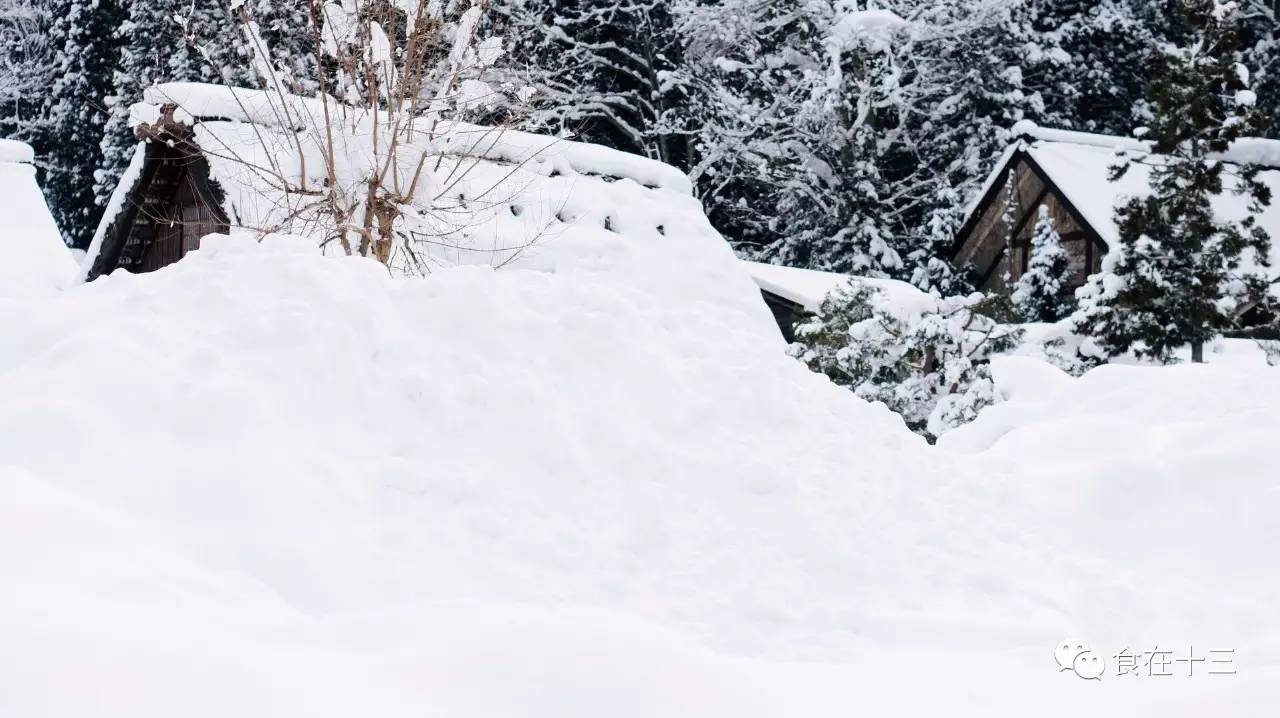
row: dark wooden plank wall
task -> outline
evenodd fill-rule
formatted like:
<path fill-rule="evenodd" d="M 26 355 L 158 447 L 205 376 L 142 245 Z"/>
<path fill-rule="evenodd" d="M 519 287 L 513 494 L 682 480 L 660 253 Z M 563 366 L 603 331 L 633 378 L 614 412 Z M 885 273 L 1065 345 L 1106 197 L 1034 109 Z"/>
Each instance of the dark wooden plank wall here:
<path fill-rule="evenodd" d="M 216 212 L 198 190 L 189 162 L 170 162 L 159 182 L 153 184 L 144 203 L 149 221 L 135 224 L 136 241 L 146 247 L 144 256 L 130 271 L 149 272 L 176 262 L 189 252 L 199 248 L 199 241 L 203 236 L 224 230 Z"/>
<path fill-rule="evenodd" d="M 202 196 L 197 187 L 192 173 L 189 171 L 177 198 L 183 232 L 182 254 L 199 248 L 201 238 L 208 234 L 224 231 L 217 214 L 206 198 Z"/>
<path fill-rule="evenodd" d="M 1014 193 L 1011 197 L 1003 190 L 985 207 L 970 237 L 956 257 L 957 266 L 968 267 L 973 271 L 980 289 L 1000 293 L 1009 292 L 1003 279 L 1007 270 L 1015 281 L 1025 269 L 1029 260 L 1029 245 L 1034 232 L 1040 206 L 1046 206 L 1070 258 L 1073 284 L 1082 285 L 1090 272 L 1100 269 L 1100 256 L 1091 247 L 1087 234 L 1054 191 L 1044 183 L 1024 160 L 1014 164 Z M 1004 220 L 1005 206 L 1010 200 L 1016 205 L 1014 227 L 1007 227 Z M 1015 231 L 1013 254 L 1009 256 L 1006 239 L 1011 229 Z"/>

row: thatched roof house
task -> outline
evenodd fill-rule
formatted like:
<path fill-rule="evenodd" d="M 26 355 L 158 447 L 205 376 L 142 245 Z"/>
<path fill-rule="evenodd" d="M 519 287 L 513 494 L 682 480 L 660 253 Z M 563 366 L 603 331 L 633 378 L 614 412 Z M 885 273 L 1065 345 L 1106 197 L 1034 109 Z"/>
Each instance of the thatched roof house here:
<path fill-rule="evenodd" d="M 199 246 L 201 236 L 237 228 L 312 236 L 326 253 L 340 253 L 329 212 L 333 182 L 360 190 L 370 170 L 386 160 L 377 130 L 386 119 L 383 114 L 322 100 L 193 83 L 166 83 L 146 90 L 145 102 L 130 108 L 140 142 L 130 166 L 113 195 L 87 255 L 84 270 L 89 280 L 120 268 L 141 273 L 172 263 Z M 423 157 L 429 158 L 419 191 L 394 208 L 407 251 L 387 262 L 393 267 L 478 263 L 497 266 L 528 257 L 531 246 L 554 234 L 559 246 L 603 232 L 661 238 L 671 231 L 703 229 L 706 221 L 683 173 L 659 162 L 597 146 L 500 128 L 433 122 L 431 133 L 409 133 L 391 163 L 392 180 L 405 182 Z M 329 148 L 319 127 L 327 121 L 336 132 Z"/>

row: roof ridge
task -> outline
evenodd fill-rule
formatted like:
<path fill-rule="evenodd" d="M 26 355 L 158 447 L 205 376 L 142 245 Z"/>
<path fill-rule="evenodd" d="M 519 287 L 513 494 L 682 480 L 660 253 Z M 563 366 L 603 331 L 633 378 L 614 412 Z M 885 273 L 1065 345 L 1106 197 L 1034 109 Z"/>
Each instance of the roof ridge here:
<path fill-rule="evenodd" d="M 1042 127 L 1033 121 L 1024 119 L 1017 122 L 1009 130 L 1016 139 L 1028 142 L 1050 142 L 1074 144 L 1134 153 L 1153 154 L 1150 142 L 1135 138 Z M 1216 157 L 1220 160 L 1234 164 L 1255 164 L 1280 169 L 1280 140 L 1260 137 L 1242 137 L 1232 143 L 1228 151 Z"/>

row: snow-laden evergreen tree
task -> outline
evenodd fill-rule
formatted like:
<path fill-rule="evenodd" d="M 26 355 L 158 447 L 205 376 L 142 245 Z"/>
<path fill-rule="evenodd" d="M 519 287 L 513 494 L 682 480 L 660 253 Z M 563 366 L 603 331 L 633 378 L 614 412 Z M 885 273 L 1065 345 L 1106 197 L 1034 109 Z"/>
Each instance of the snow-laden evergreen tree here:
<path fill-rule="evenodd" d="M 45 96 L 41 112 L 48 129 L 48 143 L 45 149 L 43 187 L 52 212 L 68 245 L 86 247 L 99 214 L 94 199 L 95 172 L 102 164 L 101 141 L 107 116 L 104 106 L 111 89 L 113 71 L 118 58 L 118 38 L 115 32 L 124 19 L 124 6 L 117 0 L 52 0 L 54 23 L 49 37 L 55 48 L 55 77 Z"/>
<path fill-rule="evenodd" d="M 686 36 L 686 69 L 696 84 L 698 137 L 691 174 L 715 225 L 746 254 L 782 263 L 900 278 L 946 290 L 958 285 L 943 257 L 963 220 L 966 198 L 978 188 L 1010 138 L 1006 128 L 1043 105 L 1040 98 L 1026 89 L 1021 65 L 1027 33 L 1014 5 L 1003 0 L 862 3 L 843 0 L 810 0 L 800 3 L 758 3 L 751 0 L 724 0 L 687 7 L 680 27 Z"/>
<path fill-rule="evenodd" d="M 1053 219 L 1043 204 L 1040 208 L 1029 249 L 1030 253 L 1026 270 L 1013 285 L 1012 302 L 1027 321 L 1054 322 L 1068 316 L 1074 309 L 1074 293 L 1070 286 L 1070 265 L 1069 256 L 1054 225 Z"/>
<path fill-rule="evenodd" d="M 807 153 L 811 142 L 796 123 L 808 90 L 803 84 L 824 65 L 821 56 L 814 57 L 815 37 L 820 42 L 820 31 L 801 4 L 758 3 L 747 0 L 722 0 L 682 5 L 679 25 L 686 62 L 685 70 L 695 88 L 691 94 L 700 100 L 691 110 L 698 128 L 690 173 L 713 224 L 742 252 L 759 259 L 777 243 L 788 220 L 776 208 L 790 174 L 802 172 L 801 158 L 786 155 Z"/>
<path fill-rule="evenodd" d="M 711 98 L 702 109 L 710 115 L 699 138 L 699 161 L 692 172 L 714 217 L 724 223 L 741 243 L 756 246 L 755 257 L 784 264 L 881 276 L 899 276 L 906 268 L 895 233 L 899 226 L 885 206 L 895 179 L 885 155 L 894 149 L 889 135 L 899 118 L 895 104 L 901 78 L 893 48 L 907 37 L 905 20 L 889 12 L 844 14 L 836 3 L 821 1 L 790 4 L 742 2 L 722 4 L 736 18 L 718 34 L 703 30 L 704 86 Z M 721 28 L 718 14 L 702 18 L 713 28 Z"/>
<path fill-rule="evenodd" d="M 310 29 L 315 20 L 312 16 L 313 3 L 309 0 L 254 0 L 242 6 L 233 13 L 242 24 L 251 23 L 253 34 L 246 33 L 243 27 L 236 40 L 248 44 L 247 52 L 264 51 L 273 67 L 275 77 L 279 78 L 287 91 L 302 96 L 313 96 L 319 89 L 316 49 L 313 42 L 314 34 Z M 262 73 L 255 73 L 253 79 L 263 85 Z"/>
<path fill-rule="evenodd" d="M 692 175 L 714 220 L 742 247 L 754 247 L 753 255 L 785 264 L 895 276 L 905 269 L 895 233 L 899 226 L 892 214 L 882 211 L 895 179 L 887 155 L 897 149 L 892 142 L 893 127 L 900 123 L 900 71 L 894 49 L 909 36 L 906 21 L 889 11 L 844 13 L 843 4 L 818 0 L 801 3 L 756 3 L 749 0 L 727 0 L 712 7 L 692 8 L 682 22 L 693 74 L 700 90 L 698 156 Z"/>
<path fill-rule="evenodd" d="M 1127 134 L 1132 125 L 1143 120 L 1146 77 L 1139 69 L 1152 48 L 1166 38 L 1168 24 L 1165 3 L 1148 0 L 1026 0 L 1022 13 L 1028 26 L 1028 80 L 1044 100 L 1044 106 L 1034 119 L 1043 125 L 1110 134 Z"/>
<path fill-rule="evenodd" d="M 897 277 L 950 292 L 964 285 L 945 259 L 969 202 L 1010 140 L 1007 127 L 1026 117 L 1047 126 L 1119 134 L 1150 115 L 1145 101 L 1146 79 L 1140 61 L 1150 48 L 1178 34 L 1164 4 L 1137 0 L 815 0 L 783 3 L 752 0 L 633 0 L 622 4 L 582 0 L 516 0 L 498 6 L 512 28 L 517 69 L 542 91 L 541 126 L 579 132 L 584 139 L 672 161 L 689 172 L 715 226 L 744 254 L 771 261 Z M 1275 105 L 1259 82 L 1260 107 Z"/>
<path fill-rule="evenodd" d="M 1046 102 L 1032 81 L 1046 74 L 1045 65 L 1063 61 L 1063 53 L 1056 50 L 1056 38 L 1035 38 L 1024 3 L 980 0 L 972 2 L 949 1 L 919 4 L 915 18 L 920 34 L 911 54 L 918 73 L 913 81 L 918 99 L 909 104 L 910 131 L 903 139 L 917 165 L 915 172 L 925 182 L 907 206 L 910 253 L 909 262 L 916 272 L 911 281 L 920 286 L 935 286 L 948 294 L 964 290 L 964 279 L 948 275 L 949 264 L 938 259 L 947 256 L 971 201 L 1012 139 L 1007 129 L 1020 119 L 1042 117 Z"/>
<path fill-rule="evenodd" d="M 927 311 L 909 311 L 892 303 L 881 290 L 857 279 L 831 292 L 813 318 L 797 327 L 797 342 L 790 351 L 809 366 L 869 401 L 881 401 L 900 415 L 911 429 L 931 438 L 972 419 L 995 399 L 989 371 L 989 358 L 1017 346 L 1023 331 L 992 316 L 993 300 L 980 294 L 942 298 Z"/>
<path fill-rule="evenodd" d="M 654 158 L 683 168 L 687 162 L 687 136 L 693 131 L 682 111 L 690 102 L 682 76 L 682 46 L 674 25 L 676 8 L 689 0 L 512 0 L 494 5 L 494 12 L 501 16 L 498 28 L 512 43 L 510 55 L 516 84 L 538 88 L 537 109 L 529 119 L 537 127 Z"/>
<path fill-rule="evenodd" d="M 1242 45 L 1241 62 L 1253 72 L 1251 87 L 1258 97 L 1258 104 L 1262 117 L 1261 134 L 1266 137 L 1280 139 L 1280 4 L 1275 0 L 1242 0 L 1240 13 L 1242 21 Z"/>
<path fill-rule="evenodd" d="M 42 161 L 47 132 L 41 107 L 44 94 L 53 81 L 55 50 L 50 40 L 53 18 L 49 4 L 39 0 L 0 0 L 0 137 L 21 140 L 33 145 Z"/>
<path fill-rule="evenodd" d="M 1137 355 L 1168 362 L 1177 348 L 1190 344 L 1193 362 L 1204 361 L 1203 344 L 1232 326 L 1239 313 L 1248 306 L 1267 301 L 1266 260 L 1271 240 L 1255 219 L 1271 198 L 1268 188 L 1257 180 L 1258 166 L 1239 166 L 1231 169 L 1233 187 L 1225 187 L 1226 166 L 1214 156 L 1227 151 L 1235 139 L 1257 132 L 1261 125 L 1255 94 L 1246 87 L 1248 72 L 1236 62 L 1241 25 L 1235 4 L 1216 0 L 1179 0 L 1181 15 L 1191 37 L 1187 45 L 1160 50 L 1150 61 L 1152 120 L 1142 133 L 1156 156 L 1136 157 L 1115 169 L 1117 179 L 1137 161 L 1150 165 L 1152 193 L 1133 199 L 1117 211 L 1120 244 L 1107 254 L 1102 271 L 1082 292 L 1082 306 L 1075 322 L 1078 330 L 1091 335 L 1110 356 L 1135 348 Z M 1248 197 L 1253 214 L 1240 222 L 1228 221 L 1214 213 L 1214 201 L 1226 190 Z"/>

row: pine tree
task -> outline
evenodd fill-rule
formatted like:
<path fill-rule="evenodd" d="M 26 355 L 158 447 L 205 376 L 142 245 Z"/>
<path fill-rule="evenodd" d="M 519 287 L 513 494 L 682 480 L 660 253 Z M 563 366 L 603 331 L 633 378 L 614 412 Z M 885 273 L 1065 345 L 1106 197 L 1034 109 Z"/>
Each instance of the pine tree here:
<path fill-rule="evenodd" d="M 1074 294 L 1069 285 L 1070 271 L 1069 257 L 1046 207 L 1039 207 L 1039 214 L 1030 246 L 1030 254 L 1026 270 L 1013 286 L 1012 301 L 1024 318 L 1030 321 L 1053 322 L 1068 316 L 1074 310 Z"/>
<path fill-rule="evenodd" d="M 900 140 L 914 95 L 901 66 L 913 56 L 908 21 L 887 11 L 850 11 L 845 3 L 818 0 L 802 3 L 757 3 L 750 0 L 726 0 L 713 8 L 692 9 L 683 22 L 690 72 L 698 89 L 696 162 L 691 172 L 714 223 L 749 255 L 779 263 L 882 276 L 911 276 L 903 255 L 910 249 L 903 242 L 915 217 L 893 204 L 915 200 L 933 181 L 915 173 L 911 147 Z"/>
<path fill-rule="evenodd" d="M 1028 72 L 1030 83 L 1045 100 L 1043 109 L 1033 118 L 1042 125 L 1109 134 L 1127 134 L 1134 123 L 1143 121 L 1146 80 L 1144 73 L 1137 71 L 1152 48 L 1167 37 L 1168 25 L 1164 4 L 1143 0 L 1027 0 L 1023 13 L 1030 32 L 1028 37 L 1034 60 Z"/>
<path fill-rule="evenodd" d="M 534 126 L 653 158 L 681 167 L 687 166 L 687 136 L 692 131 L 680 109 L 688 106 L 687 88 L 681 79 L 682 47 L 675 30 L 675 12 L 684 0 L 514 0 L 494 7 L 503 17 L 497 30 L 513 40 L 515 82 L 539 88 L 539 110 L 529 119 Z"/>
<path fill-rule="evenodd" d="M 789 351 L 811 368 L 869 401 L 881 401 L 901 415 L 910 429 L 931 438 L 974 418 L 980 409 L 996 401 L 988 365 L 992 357 L 1012 349 L 1022 340 L 1023 331 L 992 316 L 990 299 L 980 294 L 947 297 L 905 313 L 902 306 L 895 306 L 882 290 L 855 278 L 826 297 L 816 315 L 796 328 L 797 341 Z"/>
<path fill-rule="evenodd" d="M 316 49 L 313 42 L 314 34 L 310 29 L 312 22 L 310 0 L 257 0 L 244 6 L 241 20 L 253 23 L 257 30 L 257 36 L 264 45 L 273 62 L 275 72 L 281 79 L 287 91 L 303 96 L 313 96 L 319 89 Z M 241 33 L 240 40 L 257 44 L 257 40 L 250 40 Z"/>
<path fill-rule="evenodd" d="M 49 39 L 53 18 L 49 3 L 35 0 L 0 0 L 0 137 L 25 141 L 35 147 L 39 160 L 43 159 L 47 134 L 41 107 L 44 95 L 53 80 L 55 49 Z"/>
<path fill-rule="evenodd" d="M 945 257 L 964 218 L 965 196 L 977 190 L 1010 138 L 1006 128 L 1043 106 L 1042 99 L 1027 90 L 1021 63 L 1027 32 L 1011 3 L 887 1 L 867 10 L 849 2 L 759 3 L 752 0 L 722 0 L 709 6 L 694 6 L 681 26 L 686 38 L 687 71 L 694 77 L 698 132 L 692 176 L 714 224 L 745 254 L 774 262 L 906 279 L 920 286 L 950 291 L 961 289 L 964 281 L 953 275 Z"/>
<path fill-rule="evenodd" d="M 1258 166 L 1239 166 L 1231 189 L 1224 186 L 1224 165 L 1213 156 L 1227 151 L 1234 139 L 1257 131 L 1262 122 L 1253 95 L 1245 85 L 1246 72 L 1235 62 L 1241 28 L 1233 6 L 1210 0 L 1180 0 L 1181 17 L 1191 35 L 1189 44 L 1157 53 L 1150 62 L 1152 119 L 1144 134 L 1156 155 L 1118 166 L 1113 174 L 1118 179 L 1136 162 L 1150 164 L 1152 194 L 1134 199 L 1117 210 L 1120 243 L 1107 255 L 1102 272 L 1082 293 L 1084 304 L 1076 322 L 1077 329 L 1092 336 L 1112 356 L 1136 346 L 1138 355 L 1168 362 L 1176 348 L 1190 344 L 1193 361 L 1203 361 L 1203 344 L 1231 326 L 1237 313 L 1252 303 L 1266 301 L 1266 270 L 1248 262 L 1248 254 L 1265 264 L 1271 241 L 1255 217 L 1271 199 L 1268 188 L 1257 180 Z M 1225 222 L 1213 212 L 1213 199 L 1227 190 L 1248 196 L 1253 214 L 1241 222 Z"/>
<path fill-rule="evenodd" d="M 48 91 L 41 112 L 48 129 L 48 145 L 44 154 L 43 188 L 55 218 L 68 245 L 86 247 L 99 215 L 94 200 L 94 172 L 102 163 L 100 144 L 106 119 L 105 99 L 111 92 L 112 71 L 116 63 L 118 42 L 115 30 L 124 19 L 123 5 L 117 0 L 58 0 L 53 3 L 55 22 L 51 32 L 51 40 L 56 48 L 55 79 Z"/>
<path fill-rule="evenodd" d="M 1015 244 L 1016 238 L 1014 232 L 1017 227 L 1018 213 L 1020 203 L 1017 191 L 1016 178 L 1014 172 L 1009 172 L 1006 178 L 1003 193 L 1005 199 L 1001 217 L 1001 223 L 1005 230 L 1004 235 L 1004 270 L 1001 277 L 1006 287 L 1013 283 L 1012 271 L 1015 252 Z"/>
<path fill-rule="evenodd" d="M 1261 135 L 1272 138 L 1280 138 L 1280 4 L 1273 0 L 1244 0 L 1241 11 L 1242 21 L 1242 45 L 1241 62 L 1252 70 L 1253 76 L 1251 84 L 1258 97 L 1258 106 L 1262 112 L 1263 124 Z"/>

